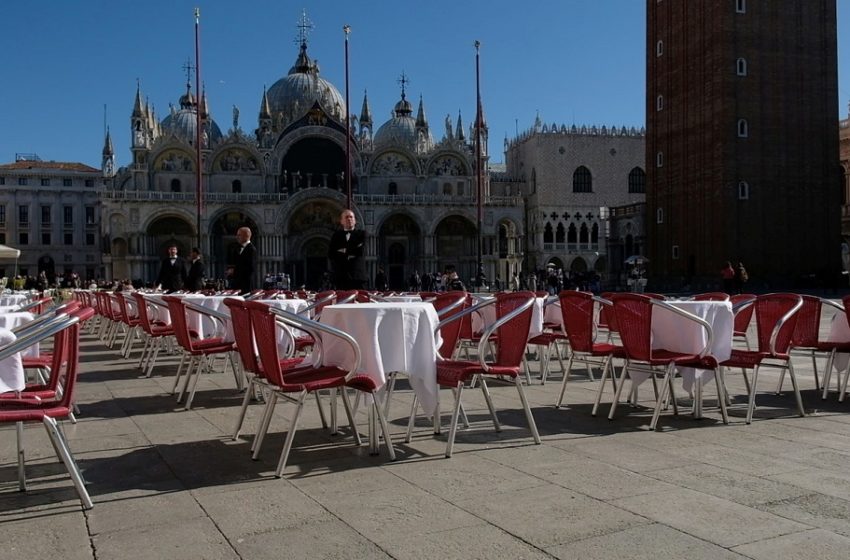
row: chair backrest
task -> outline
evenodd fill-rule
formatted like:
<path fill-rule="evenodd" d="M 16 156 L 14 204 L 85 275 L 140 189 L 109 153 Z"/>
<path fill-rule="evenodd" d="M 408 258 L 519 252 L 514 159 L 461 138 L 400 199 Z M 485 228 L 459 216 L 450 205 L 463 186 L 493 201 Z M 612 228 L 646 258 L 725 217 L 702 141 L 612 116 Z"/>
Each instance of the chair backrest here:
<path fill-rule="evenodd" d="M 275 316 L 270 312 L 268 304 L 255 301 L 245 301 L 243 304 L 249 315 L 253 330 L 261 366 L 265 377 L 273 384 L 280 385 L 284 383 L 277 343 L 277 327 Z"/>
<path fill-rule="evenodd" d="M 564 290 L 559 295 L 563 323 L 572 351 L 589 352 L 593 349 L 594 331 L 594 315 L 595 301 L 592 293 L 570 290 Z"/>
<path fill-rule="evenodd" d="M 186 308 L 181 298 L 174 296 L 163 296 L 162 299 L 167 303 L 175 336 L 179 345 L 188 351 L 192 351 L 193 347 L 186 316 Z"/>
<path fill-rule="evenodd" d="M 802 306 L 798 311 L 796 315 L 796 323 L 792 337 L 792 346 L 797 347 L 813 347 L 817 346 L 819 337 L 820 321 L 822 306 L 822 301 L 819 297 L 808 295 L 801 295 L 803 302 Z"/>
<path fill-rule="evenodd" d="M 662 294 L 654 293 L 650 292 L 646 292 L 642 294 L 640 294 L 646 296 L 652 299 L 660 300 L 664 301 L 667 297 Z"/>
<path fill-rule="evenodd" d="M 237 350 L 245 370 L 255 374 L 261 373 L 255 350 L 254 335 L 253 325 L 249 311 L 245 305 L 245 301 L 234 298 L 226 298 L 223 303 L 229 308 Z"/>
<path fill-rule="evenodd" d="M 336 303 L 340 304 L 347 303 L 369 303 L 371 299 L 367 291 L 363 290 L 338 290 L 336 293 Z"/>
<path fill-rule="evenodd" d="M 530 331 L 535 296 L 533 292 L 528 291 L 501 293 L 496 295 L 496 312 L 497 322 L 510 313 L 525 306 L 525 310 L 512 319 L 497 327 L 498 342 L 496 350 L 496 365 L 512 367 L 518 367 L 522 361 Z"/>
<path fill-rule="evenodd" d="M 134 292 L 130 295 L 135 299 L 139 320 L 139 324 L 146 333 L 150 335 L 153 331 L 152 325 L 148 311 L 148 302 L 141 293 Z"/>
<path fill-rule="evenodd" d="M 651 342 L 652 302 L 651 297 L 641 294 L 627 293 L 612 294 L 611 299 L 621 341 L 629 359 L 641 361 L 648 361 L 652 358 Z"/>
<path fill-rule="evenodd" d="M 461 312 L 470 306 L 470 301 L 467 296 L 466 292 L 460 291 L 443 292 L 430 301 L 435 308 L 441 321 L 449 318 Z M 461 328 L 467 318 L 465 317 L 459 320 L 453 321 L 446 324 L 440 328 L 440 335 L 442 342 L 438 352 L 443 359 L 451 359 L 457 344 L 460 334 Z"/>
<path fill-rule="evenodd" d="M 331 290 L 316 293 L 314 297 L 314 302 L 310 308 L 312 315 L 315 319 L 319 318 L 324 307 L 328 305 L 332 305 L 337 302 L 336 292 Z"/>
<path fill-rule="evenodd" d="M 730 301 L 730 296 L 723 292 L 707 292 L 705 293 L 697 294 L 693 296 L 693 301 Z"/>
<path fill-rule="evenodd" d="M 613 333 L 618 331 L 616 320 L 614 313 L 613 306 L 603 305 L 600 310 L 598 325 L 601 328 L 607 329 L 609 332 Z M 616 293 L 614 292 L 602 292 L 599 297 L 612 302 L 612 298 Z"/>
<path fill-rule="evenodd" d="M 739 294 L 731 296 L 730 301 L 735 312 L 734 321 L 734 333 L 737 335 L 743 335 L 747 331 L 753 315 L 755 308 L 754 304 L 737 307 L 742 303 L 748 301 L 754 301 L 758 297 L 754 294 Z"/>
<path fill-rule="evenodd" d="M 778 293 L 772 294 L 758 295 L 754 304 L 757 327 L 758 348 L 759 352 L 782 354 L 787 353 L 796 327 L 797 313 L 790 314 L 802 306 L 802 297 L 796 294 Z"/>

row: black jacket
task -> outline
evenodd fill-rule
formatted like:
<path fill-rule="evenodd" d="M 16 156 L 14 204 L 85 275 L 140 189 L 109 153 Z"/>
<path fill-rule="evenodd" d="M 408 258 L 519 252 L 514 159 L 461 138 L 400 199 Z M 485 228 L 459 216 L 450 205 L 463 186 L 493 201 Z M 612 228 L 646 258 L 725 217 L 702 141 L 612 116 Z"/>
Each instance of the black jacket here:
<path fill-rule="evenodd" d="M 232 283 L 234 289 L 239 289 L 242 294 L 250 292 L 254 287 L 254 278 L 257 261 L 257 253 L 255 245 L 249 242 L 235 257 L 234 268 Z"/>
<path fill-rule="evenodd" d="M 346 240 L 346 233 L 343 229 L 335 231 L 330 241 L 328 256 L 331 262 L 335 287 L 342 290 L 355 289 L 362 289 L 366 287 L 367 279 L 365 262 L 363 258 L 365 250 L 366 235 L 364 230 L 356 229 L 350 232 L 349 240 Z"/>
<path fill-rule="evenodd" d="M 184 289 L 187 277 L 186 263 L 184 259 L 178 256 L 172 265 L 170 258 L 166 258 L 162 260 L 160 271 L 155 284 L 162 286 L 160 287 L 165 291 L 172 291 Z"/>
<path fill-rule="evenodd" d="M 205 266 L 202 260 L 200 259 L 192 262 L 189 268 L 186 284 L 186 289 L 194 291 L 202 290 L 204 286 Z"/>

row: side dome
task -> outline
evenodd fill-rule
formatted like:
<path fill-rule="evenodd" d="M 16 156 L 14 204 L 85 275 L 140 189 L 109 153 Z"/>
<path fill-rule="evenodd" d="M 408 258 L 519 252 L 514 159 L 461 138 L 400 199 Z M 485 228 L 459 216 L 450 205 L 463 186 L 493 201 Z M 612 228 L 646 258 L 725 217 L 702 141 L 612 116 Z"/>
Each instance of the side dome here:
<path fill-rule="evenodd" d="M 429 128 L 417 126 L 417 121 L 412 115 L 412 105 L 406 99 L 403 91 L 402 98 L 395 106 L 392 118 L 381 126 L 375 134 L 373 142 L 375 149 L 390 147 L 402 147 L 414 153 L 422 153 L 432 150 L 434 143 Z"/>
<path fill-rule="evenodd" d="M 315 102 L 319 103 L 326 112 L 340 122 L 344 122 L 346 113 L 345 102 L 343 97 L 333 84 L 320 77 L 318 64 L 311 60 L 307 54 L 307 43 L 302 41 L 299 54 L 294 65 L 289 71 L 288 75 L 274 83 L 267 91 L 270 111 L 274 119 L 279 122 L 279 127 L 284 128 L 289 124 L 299 119 L 312 107 Z"/>
<path fill-rule="evenodd" d="M 161 123 L 161 129 L 164 134 L 174 133 L 178 137 L 190 144 L 194 145 L 197 135 L 197 118 L 198 104 L 187 86 L 187 92 L 180 99 L 180 110 L 173 110 Z M 205 114 L 206 132 L 208 136 L 207 141 L 207 146 L 221 139 L 223 135 L 217 123 L 206 114 L 206 99 L 205 94 L 201 101 L 201 112 Z"/>

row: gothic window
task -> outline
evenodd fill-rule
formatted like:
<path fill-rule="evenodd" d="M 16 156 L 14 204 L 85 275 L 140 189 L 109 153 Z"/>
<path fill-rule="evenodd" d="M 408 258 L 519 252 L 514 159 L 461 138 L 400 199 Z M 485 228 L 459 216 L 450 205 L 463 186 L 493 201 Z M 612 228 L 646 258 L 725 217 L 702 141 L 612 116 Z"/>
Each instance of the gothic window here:
<path fill-rule="evenodd" d="M 658 152 L 656 155 L 656 166 L 660 168 L 661 167 L 663 166 L 663 152 Z"/>
<path fill-rule="evenodd" d="M 660 224 L 664 223 L 664 213 L 662 208 L 658 208 L 656 211 L 656 224 Z"/>
<path fill-rule="evenodd" d="M 631 194 L 644 194 L 646 191 L 646 173 L 639 167 L 635 167 L 629 172 L 628 179 L 628 192 Z"/>
<path fill-rule="evenodd" d="M 737 125 L 737 133 L 738 137 L 744 138 L 748 137 L 748 123 L 746 119 L 739 119 Z"/>
<path fill-rule="evenodd" d="M 599 225 L 595 223 L 594 223 L 591 229 L 591 244 L 598 244 L 599 240 Z"/>
<path fill-rule="evenodd" d="M 390 182 L 388 186 L 388 194 L 391 195 L 396 195 L 398 194 L 398 190 L 397 183 L 395 182 Z"/>
<path fill-rule="evenodd" d="M 464 196 L 465 193 L 464 184 L 463 182 L 458 182 L 457 185 L 457 195 L 460 196 Z"/>
<path fill-rule="evenodd" d="M 587 224 L 582 223 L 579 233 L 579 240 L 580 244 L 584 245 L 589 242 L 589 232 Z"/>
<path fill-rule="evenodd" d="M 443 195 L 451 195 L 452 193 L 452 187 L 451 183 L 444 183 L 443 186 Z"/>
<path fill-rule="evenodd" d="M 181 183 L 179 179 L 173 179 L 171 182 L 170 186 L 171 188 L 171 192 L 181 192 Z"/>
<path fill-rule="evenodd" d="M 659 57 L 663 55 L 663 42 L 662 40 L 658 40 L 656 44 L 656 56 Z"/>
<path fill-rule="evenodd" d="M 577 241 L 577 230 L 575 224 L 570 224 L 567 234 L 567 244 L 575 244 Z"/>
<path fill-rule="evenodd" d="M 746 13 L 746 0 L 736 0 L 736 12 L 739 13 Z"/>
<path fill-rule="evenodd" d="M 564 243 L 565 241 L 565 229 L 563 225 L 564 224 L 559 223 L 556 230 L 556 238 L 555 236 L 556 243 Z"/>
<path fill-rule="evenodd" d="M 573 175 L 573 193 L 592 193 L 592 177 L 588 168 L 584 166 L 580 166 L 575 171 Z"/>
<path fill-rule="evenodd" d="M 656 110 L 659 111 L 663 110 L 664 104 L 664 100 L 663 95 L 658 95 L 656 99 Z"/>
<path fill-rule="evenodd" d="M 232 193 L 241 193 L 242 191 L 242 184 L 240 180 L 235 180 L 233 181 L 232 182 Z"/>
<path fill-rule="evenodd" d="M 41 186 L 50 186 L 50 179 L 48 178 L 42 178 L 41 181 Z"/>
<path fill-rule="evenodd" d="M 736 61 L 736 74 L 739 76 L 747 76 L 747 61 L 743 58 L 738 58 Z"/>
<path fill-rule="evenodd" d="M 551 223 L 547 222 L 544 228 L 544 234 L 543 239 L 544 243 L 553 243 L 553 229 Z"/>

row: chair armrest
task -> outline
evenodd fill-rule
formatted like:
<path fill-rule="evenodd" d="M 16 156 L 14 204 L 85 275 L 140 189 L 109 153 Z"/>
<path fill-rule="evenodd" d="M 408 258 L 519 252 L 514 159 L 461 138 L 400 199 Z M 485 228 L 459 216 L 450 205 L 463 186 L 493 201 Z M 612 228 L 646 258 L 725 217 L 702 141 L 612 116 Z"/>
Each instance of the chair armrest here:
<path fill-rule="evenodd" d="M 771 356 L 776 356 L 776 351 L 775 347 L 777 338 L 782 327 L 785 323 L 799 311 L 803 304 L 803 298 L 797 295 L 797 302 L 775 325 L 771 334 L 769 347 Z"/>
<path fill-rule="evenodd" d="M 821 303 L 830 306 L 843 313 L 845 312 L 845 308 L 842 304 L 838 303 L 826 298 L 820 298 Z"/>
<path fill-rule="evenodd" d="M 8 358 L 52 336 L 75 323 L 79 322 L 80 318 L 72 315 L 57 316 L 57 320 L 48 322 L 36 330 L 18 338 L 17 340 L 0 348 L 0 360 Z"/>
<path fill-rule="evenodd" d="M 226 313 L 206 307 L 200 304 L 190 301 L 184 301 L 183 303 L 187 309 L 208 317 L 219 323 L 220 328 L 224 328 L 226 321 L 230 320 L 230 316 Z M 218 330 L 219 326 L 215 329 Z"/>
<path fill-rule="evenodd" d="M 361 363 L 361 351 L 358 344 L 354 338 L 350 335 L 341 330 L 304 317 L 279 308 L 271 307 L 268 309 L 275 315 L 282 319 L 286 323 L 297 328 L 311 332 L 328 334 L 343 340 L 352 348 L 355 357 L 353 367 L 351 367 L 345 377 L 348 382 L 357 372 Z M 321 351 L 317 357 L 317 365 L 321 365 Z M 315 336 L 314 337 L 318 343 L 321 337 Z"/>
<path fill-rule="evenodd" d="M 435 329 L 434 334 L 436 335 L 442 327 L 450 323 L 473 313 L 477 313 L 482 308 L 496 303 L 496 298 L 491 298 L 493 299 L 482 300 L 478 303 L 446 319 L 440 321 Z"/>

